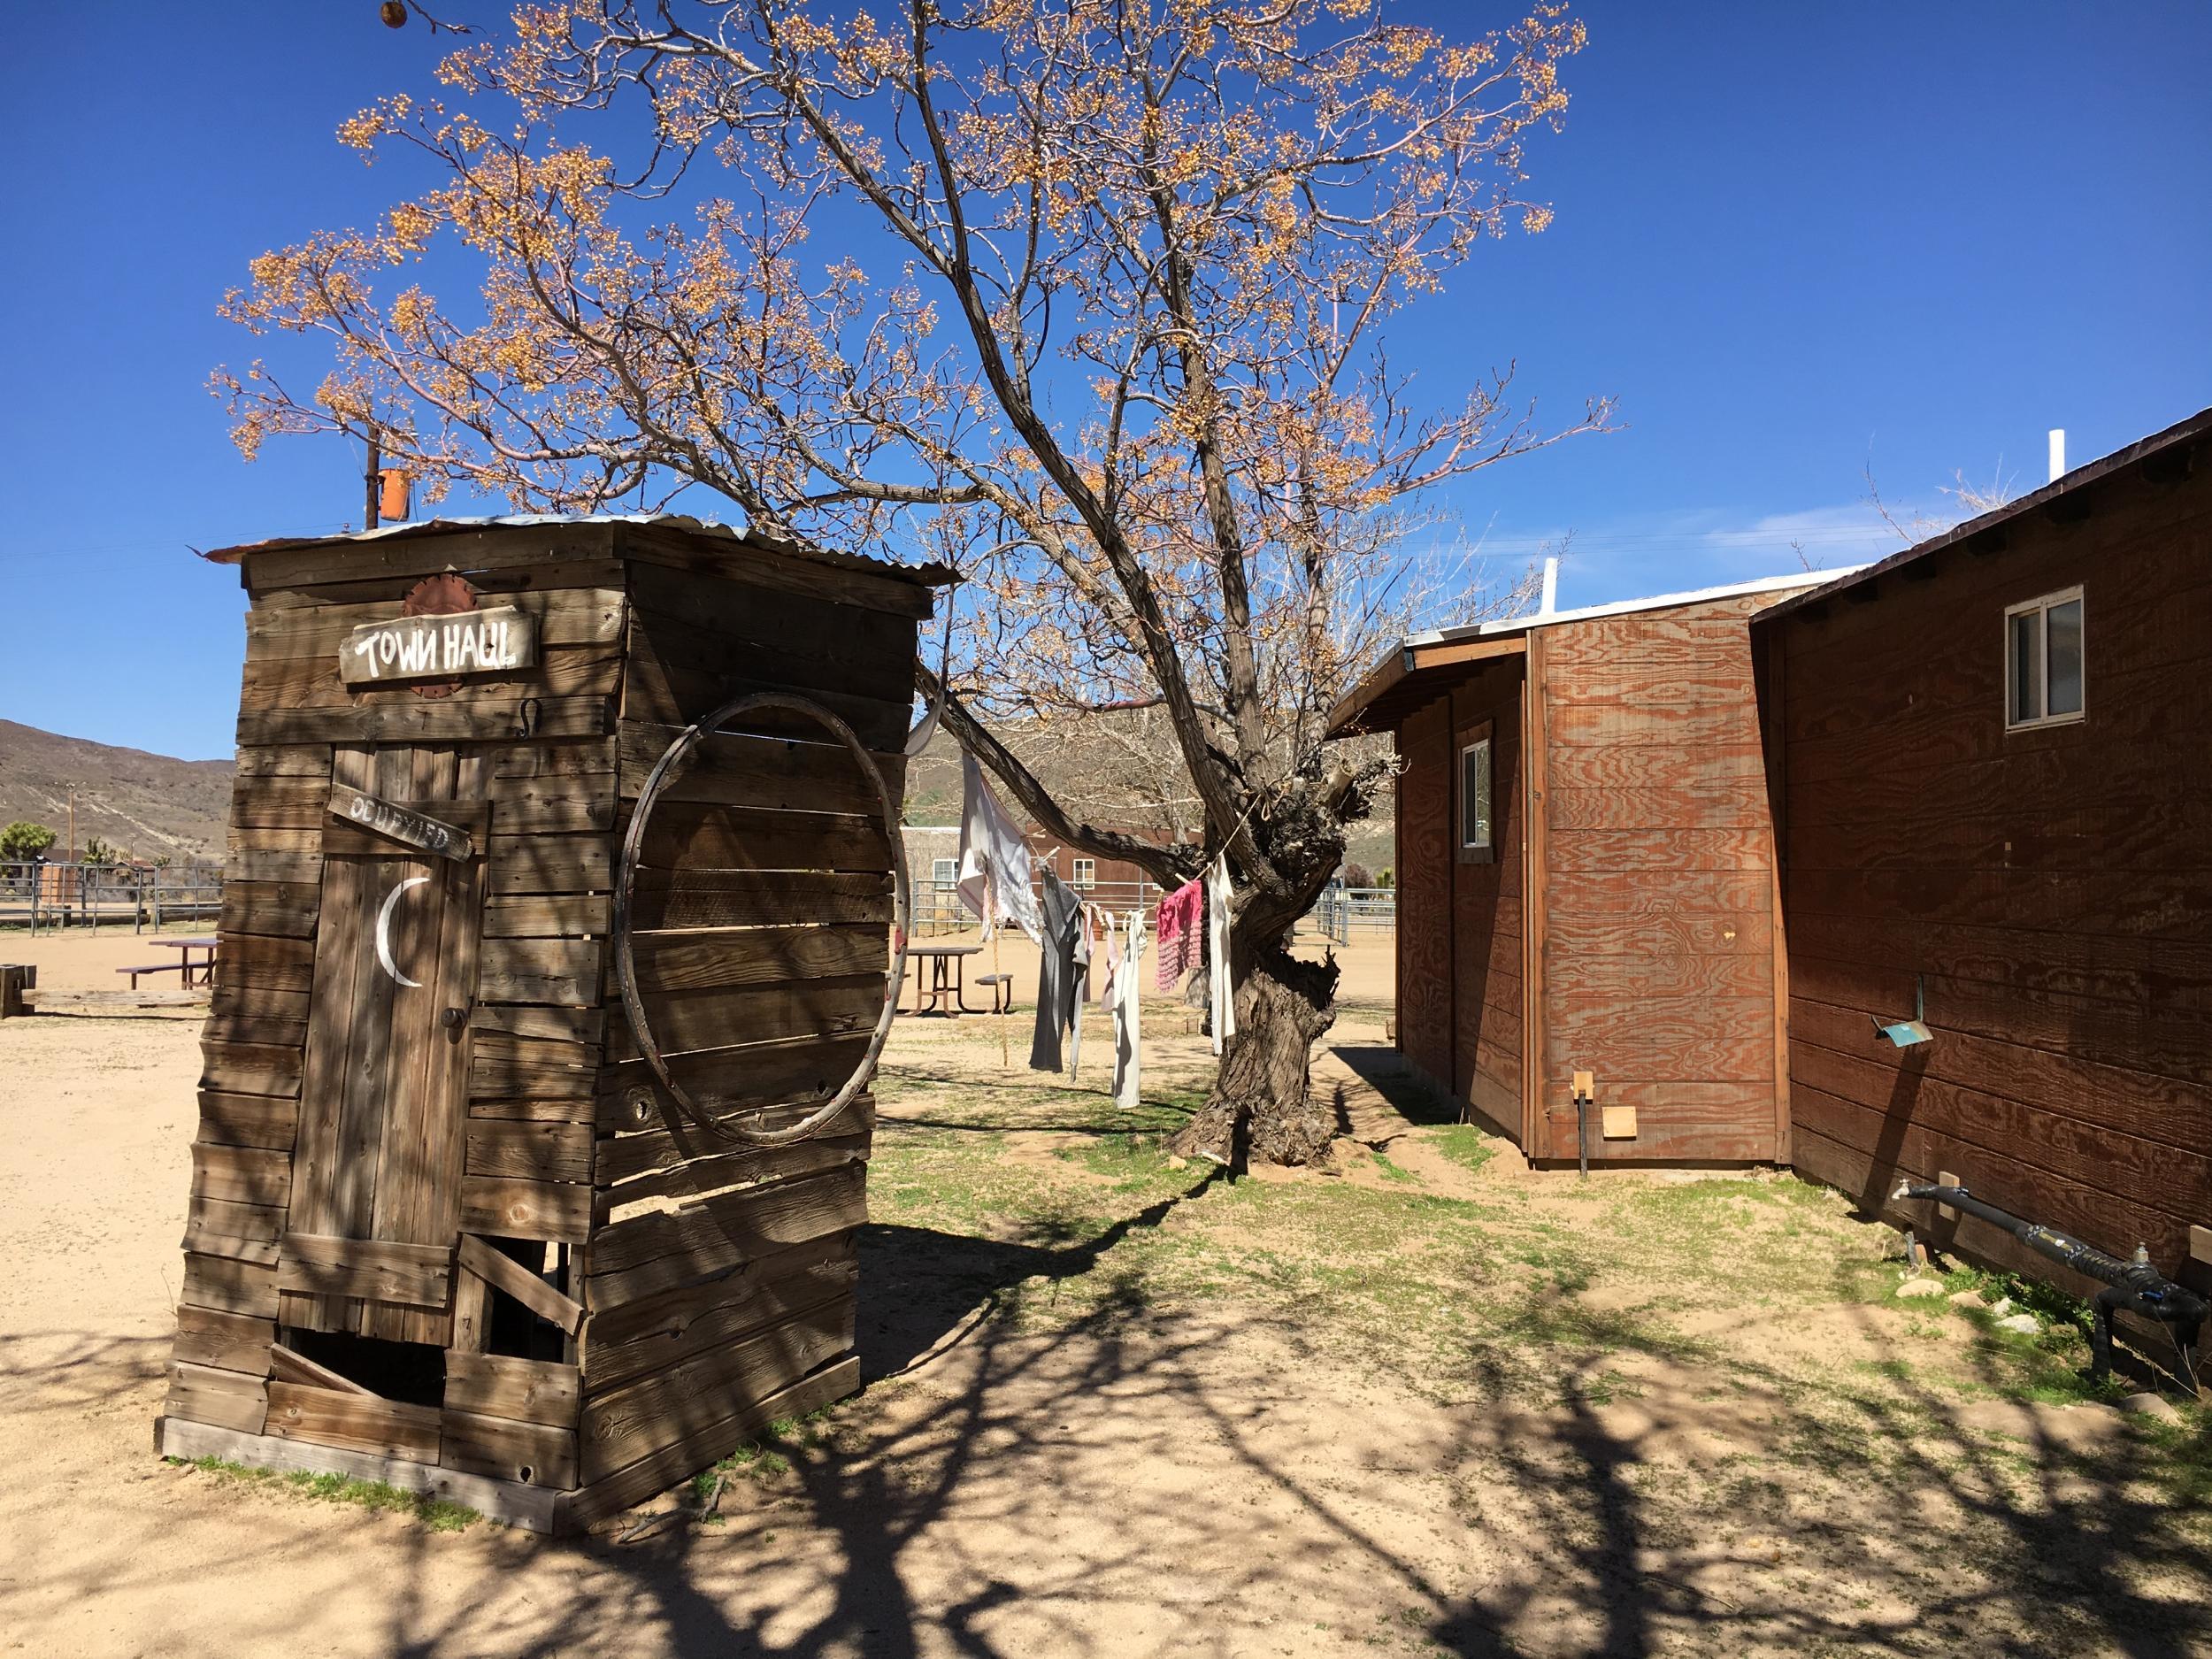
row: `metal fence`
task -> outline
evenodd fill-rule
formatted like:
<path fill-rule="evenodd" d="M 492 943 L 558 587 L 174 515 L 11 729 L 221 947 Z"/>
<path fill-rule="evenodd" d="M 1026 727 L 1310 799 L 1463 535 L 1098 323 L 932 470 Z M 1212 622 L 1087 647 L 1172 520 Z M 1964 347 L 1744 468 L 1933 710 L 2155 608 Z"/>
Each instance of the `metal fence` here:
<path fill-rule="evenodd" d="M 1349 887 L 1333 883 L 1321 895 L 1310 918 L 1319 931 L 1340 944 L 1349 945 L 1356 931 L 1395 931 L 1395 895 L 1394 888 Z"/>
<path fill-rule="evenodd" d="M 1352 888 L 1333 885 L 1325 889 L 1308 919 L 1313 927 L 1336 942 L 1349 945 L 1356 932 L 1372 933 L 1395 930 L 1394 889 L 1372 887 Z M 919 938 L 973 928 L 976 918 L 962 904 L 952 883 L 925 876 L 914 883 L 915 933 Z M 1150 911 L 1166 890 L 1147 879 L 1134 881 L 1099 882 L 1075 890 L 1084 897 L 1117 912 L 1141 907 Z"/>
<path fill-rule="evenodd" d="M 976 918 L 962 903 L 952 883 L 926 876 L 913 882 L 913 900 L 916 936 L 927 937 L 976 927 Z M 1134 881 L 1101 881 L 1071 888 L 1083 898 L 1116 912 L 1155 907 L 1165 889 L 1147 879 Z"/>
<path fill-rule="evenodd" d="M 134 933 L 171 922 L 212 922 L 219 916 L 222 877 L 219 864 L 196 860 L 160 867 L 47 861 L 0 862 L 0 926 L 27 926 L 31 933 L 72 927 L 129 926 Z"/>

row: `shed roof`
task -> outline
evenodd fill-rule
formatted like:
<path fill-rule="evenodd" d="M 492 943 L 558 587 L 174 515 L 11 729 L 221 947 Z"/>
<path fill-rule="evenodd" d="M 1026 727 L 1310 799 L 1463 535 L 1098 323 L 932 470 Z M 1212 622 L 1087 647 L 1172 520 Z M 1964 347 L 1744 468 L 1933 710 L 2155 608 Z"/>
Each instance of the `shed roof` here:
<path fill-rule="evenodd" d="M 1435 695 L 1445 675 L 1487 659 L 1525 654 L 1527 635 L 1537 629 L 1765 593 L 1786 594 L 1823 581 L 1823 573 L 1801 572 L 1680 592 L 1428 631 L 1409 635 L 1332 710 L 1328 736 L 1341 737 L 1392 728 L 1400 718 Z"/>
<path fill-rule="evenodd" d="M 1925 559 L 1947 549 L 1985 537 L 2013 520 L 2105 480 L 2129 466 L 2185 446 L 2212 432 L 2212 409 L 2207 409 L 2177 424 L 2068 472 L 2039 489 L 1878 562 L 1858 567 L 1768 608 L 1756 618 L 1762 624 L 1822 602 L 1834 595 L 1878 581 L 1885 575 Z"/>
<path fill-rule="evenodd" d="M 834 568 L 864 571 L 928 587 L 946 586 L 958 580 L 956 572 L 941 564 L 910 565 L 826 549 L 804 542 L 748 531 L 688 515 L 595 513 L 572 515 L 535 514 L 440 518 L 399 522 L 368 530 L 306 537 L 282 537 L 212 550 L 204 556 L 214 562 L 237 564 L 248 554 L 492 529 L 603 524 L 672 530 L 768 549 L 780 555 Z"/>

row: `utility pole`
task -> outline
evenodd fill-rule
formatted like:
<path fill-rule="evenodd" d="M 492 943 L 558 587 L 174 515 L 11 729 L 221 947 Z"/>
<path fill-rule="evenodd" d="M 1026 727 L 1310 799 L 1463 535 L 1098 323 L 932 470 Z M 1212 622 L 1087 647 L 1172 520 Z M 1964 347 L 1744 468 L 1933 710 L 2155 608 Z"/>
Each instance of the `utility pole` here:
<path fill-rule="evenodd" d="M 66 862 L 73 865 L 77 862 L 74 796 L 74 788 L 72 785 L 68 790 L 68 855 Z"/>
<path fill-rule="evenodd" d="M 367 461 L 365 475 L 365 530 L 373 530 L 380 526 L 380 442 L 373 434 L 367 439 Z"/>

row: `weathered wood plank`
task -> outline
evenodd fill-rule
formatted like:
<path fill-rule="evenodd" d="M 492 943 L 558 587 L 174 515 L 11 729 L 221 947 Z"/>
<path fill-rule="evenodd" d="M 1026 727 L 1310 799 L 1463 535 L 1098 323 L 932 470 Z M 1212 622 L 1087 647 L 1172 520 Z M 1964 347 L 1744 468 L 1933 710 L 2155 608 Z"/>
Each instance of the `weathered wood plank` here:
<path fill-rule="evenodd" d="M 633 906 L 633 926 L 644 931 L 798 925 L 889 924 L 893 912 L 891 878 L 881 872 L 772 872 L 733 869 L 641 869 Z"/>
<path fill-rule="evenodd" d="M 357 1298 L 440 1310 L 449 1306 L 453 1252 L 450 1247 L 286 1233 L 276 1274 L 279 1290 L 303 1294 Z"/>
<path fill-rule="evenodd" d="M 611 895 L 600 893 L 492 897 L 486 904 L 483 918 L 483 933 L 486 940 L 603 937 L 609 930 Z"/>
<path fill-rule="evenodd" d="M 593 1189 L 588 1185 L 554 1183 L 471 1175 L 461 1182 L 460 1222 L 465 1231 L 489 1235 L 581 1243 L 590 1228 Z"/>
<path fill-rule="evenodd" d="M 184 1251 L 258 1263 L 274 1263 L 277 1258 L 285 1211 L 280 1208 L 195 1196 L 190 1202 L 182 1246 Z"/>
<path fill-rule="evenodd" d="M 808 1149 L 826 1139 L 856 1141 L 863 1157 L 877 1117 L 873 1095 L 863 1093 L 814 1137 L 787 1148 L 746 1148 L 716 1139 L 678 1118 L 675 1126 L 605 1137 L 596 1149 L 597 1179 L 602 1187 L 617 1187 L 646 1174 L 672 1171 L 703 1160 L 741 1159 L 760 1174 L 732 1176 L 718 1185 L 798 1171 L 782 1167 L 780 1160 L 803 1158 Z M 803 1102 L 776 1112 L 760 1114 L 749 1121 L 761 1129 L 783 1128 L 803 1118 L 815 1106 Z M 633 1191 L 617 1192 L 617 1202 L 628 1202 L 640 1195 Z M 724 1164 L 718 1167 L 733 1170 L 741 1165 Z M 829 1162 L 846 1162 L 842 1156 Z"/>
<path fill-rule="evenodd" d="M 266 1376 L 271 1365 L 270 1350 L 277 1332 L 273 1319 L 182 1304 L 178 1308 L 173 1356 L 175 1361 L 255 1376 Z"/>
<path fill-rule="evenodd" d="M 850 1353 L 855 1310 L 850 1298 L 838 1298 L 749 1337 L 693 1356 L 664 1371 L 585 1401 L 579 1431 L 582 1479 L 588 1483 L 602 1479 L 676 1443 L 704 1422 L 737 1415 L 799 1380 L 813 1369 Z"/>
<path fill-rule="evenodd" d="M 611 699 L 603 695 L 541 697 L 506 695 L 474 701 L 418 699 L 335 708 L 276 707 L 242 710 L 236 732 L 241 747 L 273 743 L 413 743 L 495 741 L 524 732 L 544 737 L 592 737 L 610 735 L 615 725 Z"/>
<path fill-rule="evenodd" d="M 190 1306 L 273 1319 L 279 1309 L 274 1266 L 194 1254 L 187 1255 L 180 1301 Z"/>
<path fill-rule="evenodd" d="M 611 892 L 614 849 L 609 835 L 566 834 L 493 835 L 488 864 L 488 892 L 501 895 L 597 893 Z"/>
<path fill-rule="evenodd" d="M 641 1301 L 595 1318 L 587 1340 L 586 1390 L 594 1396 L 667 1370 L 685 1360 L 781 1324 L 806 1311 L 851 1296 L 858 1276 L 850 1235 L 834 1234 L 758 1261 L 722 1278 Z"/>
<path fill-rule="evenodd" d="M 601 1071 L 599 1049 L 591 1046 L 483 1031 L 472 1033 L 468 1089 L 471 1101 L 496 1098 L 584 1099 L 591 1097 Z"/>
<path fill-rule="evenodd" d="M 292 1177 L 291 1158 L 283 1151 L 255 1148 L 196 1144 L 192 1148 L 193 1171 L 191 1191 L 194 1196 L 249 1205 L 284 1206 L 288 1202 Z"/>
<path fill-rule="evenodd" d="M 596 940 L 487 939 L 481 946 L 478 981 L 478 998 L 486 1002 L 544 1003 L 572 1006 L 595 1005 L 599 1000 L 602 946 Z"/>
<path fill-rule="evenodd" d="M 594 1134 L 589 1124 L 471 1118 L 466 1130 L 466 1171 L 470 1175 L 511 1177 L 534 1180 L 588 1182 L 592 1179 Z"/>
<path fill-rule="evenodd" d="M 632 943 L 639 985 L 641 992 L 687 991 L 887 972 L 889 953 L 887 932 L 880 926 L 857 926 L 633 933 Z"/>
<path fill-rule="evenodd" d="M 268 1409 L 267 1384 L 265 1378 L 177 1360 L 169 1368 L 169 1386 L 164 1409 L 166 1417 L 249 1433 L 260 1432 Z"/>
<path fill-rule="evenodd" d="M 604 1007 L 555 1007 L 543 1005 L 483 1002 L 470 1010 L 469 1029 L 472 1032 L 572 1044 L 595 1051 L 603 1036 L 607 1016 Z M 590 1054 L 577 1057 L 589 1059 Z"/>
<path fill-rule="evenodd" d="M 228 935 L 264 935 L 303 939 L 312 936 L 319 914 L 320 895 L 318 884 L 240 880 L 225 881 L 219 930 Z"/>
<path fill-rule="evenodd" d="M 824 731 L 817 741 L 730 733 L 711 735 L 702 741 L 664 785 L 661 799 L 673 803 L 733 804 L 774 810 L 872 815 L 881 810 L 875 790 L 849 751 Z M 625 803 L 637 799 L 648 775 L 685 728 L 626 719 L 618 733 L 620 757 L 619 795 Z M 871 756 L 895 803 L 902 800 L 906 757 L 896 750 Z"/>
<path fill-rule="evenodd" d="M 436 1409 L 284 1381 L 267 1384 L 268 1406 L 265 1432 L 271 1436 L 423 1463 L 438 1462 L 441 1412 Z"/>
<path fill-rule="evenodd" d="M 199 1098 L 201 1115 L 196 1141 L 209 1144 L 268 1148 L 289 1153 L 295 1140 L 298 1110 L 296 1099 L 202 1090 Z"/>
<path fill-rule="evenodd" d="M 865 1219 L 865 1165 L 856 1164 L 764 1185 L 672 1212 L 634 1217 L 601 1229 L 593 1238 L 584 1302 L 595 1311 L 718 1272 L 821 1235 L 858 1225 Z"/>
<path fill-rule="evenodd" d="M 220 1043 L 203 1044 L 204 1063 L 198 1087 L 221 1093 L 296 1096 L 300 1093 L 302 1056 L 298 1047 Z"/>
<path fill-rule="evenodd" d="M 560 1328 L 565 1333 L 574 1337 L 581 1327 L 586 1314 L 583 1306 L 480 1238 L 464 1233 L 458 1242 L 457 1263 L 467 1273 L 515 1298 L 533 1312 Z"/>
<path fill-rule="evenodd" d="M 320 658 L 339 655 L 355 628 L 398 619 L 402 603 L 396 599 L 281 608 L 257 606 L 248 612 L 246 626 L 249 656 L 256 659 Z M 516 593 L 501 598 L 499 608 L 511 608 L 530 620 L 539 644 L 549 647 L 617 643 L 624 634 L 626 597 L 618 587 Z"/>
<path fill-rule="evenodd" d="M 573 1427 L 558 1427 L 468 1413 L 448 1405 L 441 1416 L 442 1433 L 439 1457 L 442 1466 L 554 1491 L 565 1491 L 578 1485 L 577 1436 Z"/>
<path fill-rule="evenodd" d="M 888 845 L 878 817 L 812 812 L 787 812 L 715 804 L 663 803 L 656 804 L 641 849 L 641 863 L 660 870 L 751 869 L 780 871 L 836 871 L 880 874 L 889 864 Z M 627 810 L 617 822 L 626 828 Z"/>
<path fill-rule="evenodd" d="M 331 1473 L 394 1486 L 425 1496 L 448 1501 L 499 1523 L 544 1533 L 557 1530 L 557 1494 L 408 1460 L 196 1424 L 172 1417 L 163 1424 L 160 1446 L 163 1455 L 184 1459 L 212 1457 L 248 1466 L 298 1472 Z"/>
<path fill-rule="evenodd" d="M 735 1043 L 839 1036 L 872 1031 L 880 1016 L 887 989 L 880 972 L 860 977 L 797 981 L 781 985 L 742 986 L 704 991 L 654 994 L 645 1003 L 655 1041 L 664 1056 L 728 1047 Z M 640 1052 L 626 1018 L 611 1022 L 607 1042 L 608 1059 L 618 1064 L 638 1057 Z"/>
<path fill-rule="evenodd" d="M 856 1392 L 860 1385 L 858 1360 L 848 1357 L 826 1366 L 792 1386 L 718 1420 L 694 1429 L 660 1451 L 563 1498 L 557 1524 L 560 1530 L 578 1530 L 650 1497 L 700 1469 L 710 1466 L 778 1420 L 800 1417 Z"/>
<path fill-rule="evenodd" d="M 519 1421 L 573 1430 L 582 1394 L 580 1371 L 573 1365 L 480 1353 L 455 1353 L 448 1356 L 444 1402 L 447 1409 L 486 1417 Z"/>
<path fill-rule="evenodd" d="M 865 1049 L 867 1033 L 856 1033 L 826 1041 L 810 1038 L 705 1050 L 669 1057 L 670 1073 L 702 1109 L 718 1115 L 748 1109 L 810 1104 L 831 1097 L 850 1075 Z M 666 1125 L 676 1110 L 643 1060 L 608 1067 L 599 1079 L 597 1120 L 603 1129 L 624 1131 Z"/>
<path fill-rule="evenodd" d="M 257 987 L 278 991 L 307 992 L 311 987 L 315 953 L 313 938 L 307 936 L 269 937 L 224 933 L 219 934 L 219 978 L 226 987 Z"/>

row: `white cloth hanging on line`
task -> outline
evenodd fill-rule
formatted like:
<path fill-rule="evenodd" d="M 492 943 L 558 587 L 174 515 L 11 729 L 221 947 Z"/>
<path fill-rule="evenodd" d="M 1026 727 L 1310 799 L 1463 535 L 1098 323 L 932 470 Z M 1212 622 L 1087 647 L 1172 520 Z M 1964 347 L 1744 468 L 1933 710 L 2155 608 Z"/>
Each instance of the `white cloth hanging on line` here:
<path fill-rule="evenodd" d="M 1206 918 L 1210 960 L 1209 977 L 1211 1004 L 1212 1051 L 1217 1057 L 1223 1053 L 1225 1040 L 1234 1033 L 1233 986 L 1230 965 L 1230 919 L 1232 888 L 1225 852 L 1206 871 Z"/>
<path fill-rule="evenodd" d="M 1143 910 L 1140 908 L 1127 914 L 1125 943 L 1115 968 L 1110 994 L 1114 1041 L 1113 1093 L 1118 1108 L 1133 1110 L 1139 1103 L 1141 1085 L 1140 997 L 1142 976 L 1139 964 L 1145 946 Z"/>
<path fill-rule="evenodd" d="M 1033 863 L 1025 836 L 991 793 L 972 755 L 963 750 L 964 808 L 956 893 L 965 908 L 982 921 L 984 940 L 988 942 L 1005 921 L 1011 920 L 1033 941 L 1041 941 L 1042 923 L 1033 887 Z"/>

